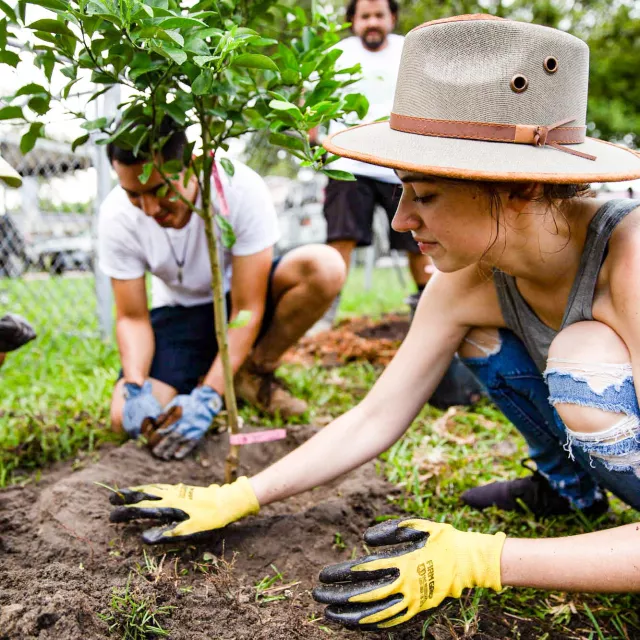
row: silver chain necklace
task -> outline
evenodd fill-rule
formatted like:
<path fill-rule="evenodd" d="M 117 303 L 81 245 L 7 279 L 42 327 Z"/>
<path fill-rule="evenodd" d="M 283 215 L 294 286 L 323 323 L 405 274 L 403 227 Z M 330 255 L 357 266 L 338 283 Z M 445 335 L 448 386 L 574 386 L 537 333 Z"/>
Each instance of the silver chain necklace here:
<path fill-rule="evenodd" d="M 189 227 L 185 235 L 185 241 L 184 243 L 182 259 L 179 261 L 175 251 L 169 235 L 166 228 L 163 228 L 163 230 L 167 239 L 172 255 L 177 267 L 177 278 L 180 285 L 182 285 L 183 281 L 183 268 L 185 263 L 188 244 L 191 228 Z"/>

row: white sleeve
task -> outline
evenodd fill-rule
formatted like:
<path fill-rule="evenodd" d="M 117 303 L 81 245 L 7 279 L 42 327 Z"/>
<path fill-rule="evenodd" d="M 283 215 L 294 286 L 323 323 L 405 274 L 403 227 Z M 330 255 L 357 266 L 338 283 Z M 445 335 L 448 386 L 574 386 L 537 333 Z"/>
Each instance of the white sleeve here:
<path fill-rule="evenodd" d="M 126 280 L 135 279 L 143 276 L 146 270 L 146 261 L 139 241 L 136 234 L 134 221 L 119 208 L 115 199 L 108 197 L 100 207 L 98 227 L 98 250 L 99 266 L 103 273 L 112 278 Z"/>
<path fill-rule="evenodd" d="M 230 220 L 236 237 L 236 241 L 231 250 L 233 256 L 245 256 L 254 254 L 275 245 L 280 236 L 276 211 L 271 194 L 265 182 L 260 175 L 242 163 L 234 162 L 235 172 L 231 181 L 229 198 Z"/>

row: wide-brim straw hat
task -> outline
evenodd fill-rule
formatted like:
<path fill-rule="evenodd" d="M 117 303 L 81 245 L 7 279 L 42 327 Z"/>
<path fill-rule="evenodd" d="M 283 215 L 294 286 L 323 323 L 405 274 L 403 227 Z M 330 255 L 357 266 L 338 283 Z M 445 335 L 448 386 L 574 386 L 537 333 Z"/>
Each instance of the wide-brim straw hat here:
<path fill-rule="evenodd" d="M 13 169 L 4 159 L 0 157 L 0 180 L 4 181 L 8 186 L 13 187 L 20 187 L 22 183 L 22 179 L 18 172 Z"/>
<path fill-rule="evenodd" d="M 589 47 L 580 39 L 556 29 L 479 14 L 459 16 L 426 23 L 410 31 L 405 40 L 390 120 L 352 127 L 334 134 L 324 141 L 325 148 L 335 154 L 377 165 L 456 179 L 557 183 L 561 184 L 620 181 L 640 177 L 640 156 L 629 149 L 585 136 L 588 87 Z"/>

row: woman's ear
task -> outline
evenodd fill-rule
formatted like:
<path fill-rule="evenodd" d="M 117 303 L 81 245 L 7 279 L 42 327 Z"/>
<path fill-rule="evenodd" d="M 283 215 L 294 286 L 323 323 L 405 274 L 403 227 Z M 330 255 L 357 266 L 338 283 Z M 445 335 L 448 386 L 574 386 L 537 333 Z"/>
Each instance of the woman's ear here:
<path fill-rule="evenodd" d="M 544 195 L 544 186 L 539 183 L 519 183 L 511 185 L 508 191 L 508 204 L 510 208 L 518 213 L 522 213 L 531 202 L 538 200 Z"/>

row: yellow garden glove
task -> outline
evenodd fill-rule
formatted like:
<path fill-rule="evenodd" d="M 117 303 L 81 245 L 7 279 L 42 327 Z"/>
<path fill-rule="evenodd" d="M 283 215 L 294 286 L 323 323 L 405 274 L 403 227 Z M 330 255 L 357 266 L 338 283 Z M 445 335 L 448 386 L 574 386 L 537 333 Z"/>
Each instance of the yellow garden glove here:
<path fill-rule="evenodd" d="M 447 524 L 437 523 L 423 519 L 388 520 L 368 529 L 364 535 L 366 544 L 372 546 L 394 545 L 370 556 L 326 567 L 321 572 L 319 578 L 322 584 L 314 589 L 313 596 L 316 601 L 329 605 L 325 611 L 326 618 L 346 626 L 364 630 L 383 629 L 403 623 L 422 611 L 437 607 L 446 597 L 459 597 L 465 588 L 484 587 L 501 590 L 501 553 L 505 538 L 504 532 L 491 535 L 460 531 Z"/>
<path fill-rule="evenodd" d="M 223 527 L 247 515 L 259 513 L 259 504 L 248 478 L 240 477 L 233 483 L 220 486 L 215 484 L 207 487 L 201 487 L 185 485 L 152 484 L 120 490 L 109 497 L 112 505 L 120 505 L 110 513 L 111 522 L 123 522 L 143 518 L 173 523 L 146 530 L 141 537 L 146 544 L 166 543 L 185 540 L 193 541 L 206 536 L 212 531 Z"/>

